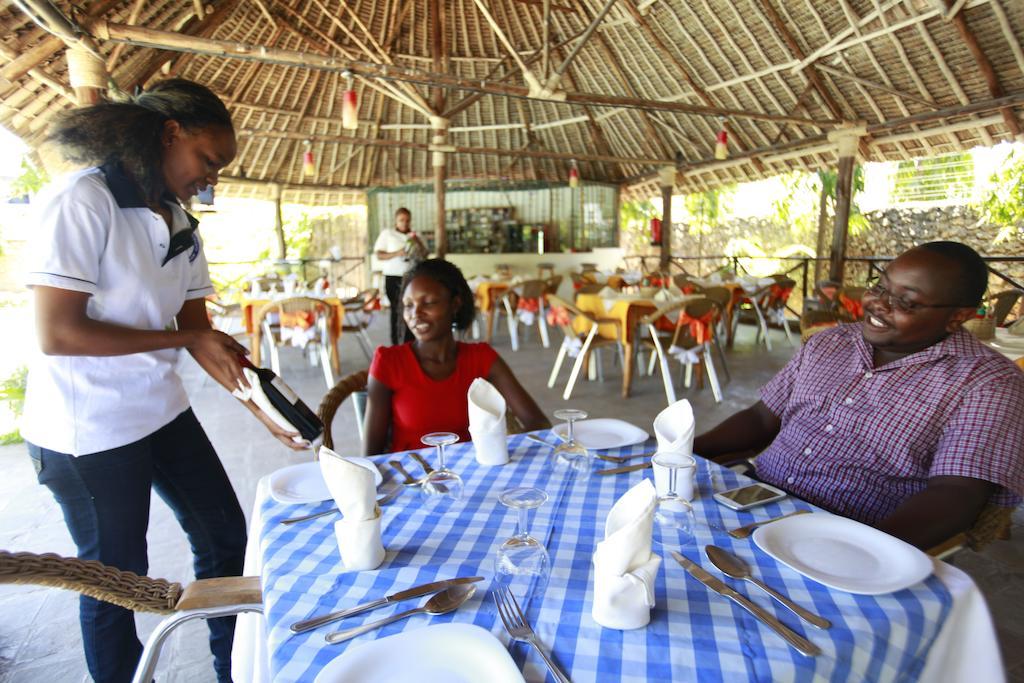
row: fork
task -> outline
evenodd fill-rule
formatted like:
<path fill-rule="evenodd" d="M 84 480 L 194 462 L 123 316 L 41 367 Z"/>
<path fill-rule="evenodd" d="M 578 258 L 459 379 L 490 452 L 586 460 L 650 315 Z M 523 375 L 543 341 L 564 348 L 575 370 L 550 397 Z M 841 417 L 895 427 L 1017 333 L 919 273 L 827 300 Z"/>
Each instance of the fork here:
<path fill-rule="evenodd" d="M 525 619 L 516 599 L 507 586 L 499 585 L 493 592 L 494 597 L 498 612 L 506 631 L 512 639 L 527 642 L 538 652 L 555 679 L 560 683 L 571 683 L 570 679 L 562 673 L 541 646 L 533 629 Z"/>
<path fill-rule="evenodd" d="M 310 520 L 340 512 L 337 507 L 333 507 L 327 510 L 298 517 L 289 518 L 281 521 L 282 524 L 287 525 Z M 386 505 L 392 501 L 404 490 L 402 486 L 396 486 L 377 499 L 377 505 Z"/>

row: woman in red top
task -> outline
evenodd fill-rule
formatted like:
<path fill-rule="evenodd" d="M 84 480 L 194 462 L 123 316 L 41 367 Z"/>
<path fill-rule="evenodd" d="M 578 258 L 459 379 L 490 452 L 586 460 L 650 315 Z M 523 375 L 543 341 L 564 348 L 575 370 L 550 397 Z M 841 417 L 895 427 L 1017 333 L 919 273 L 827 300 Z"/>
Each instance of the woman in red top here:
<path fill-rule="evenodd" d="M 364 452 L 368 455 L 420 448 L 422 436 L 430 432 L 447 431 L 458 433 L 462 440 L 469 440 L 467 391 L 475 378 L 485 378 L 495 386 L 506 400 L 509 409 L 527 430 L 550 428 L 550 422 L 492 347 L 485 343 L 465 343 L 456 341 L 453 330 L 465 331 L 471 325 L 475 315 L 474 298 L 464 277 L 457 267 L 441 258 L 424 261 L 406 274 L 402 284 L 403 318 L 416 339 L 405 344 L 377 349 L 369 371 Z"/>

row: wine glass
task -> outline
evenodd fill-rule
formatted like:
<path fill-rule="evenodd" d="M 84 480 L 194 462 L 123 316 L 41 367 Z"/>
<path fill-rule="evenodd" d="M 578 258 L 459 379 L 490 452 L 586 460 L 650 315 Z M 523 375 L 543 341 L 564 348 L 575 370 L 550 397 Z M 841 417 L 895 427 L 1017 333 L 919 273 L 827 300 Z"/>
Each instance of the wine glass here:
<path fill-rule="evenodd" d="M 566 420 L 567 426 L 564 441 L 554 448 L 551 454 L 551 464 L 554 469 L 560 469 L 565 468 L 574 473 L 577 478 L 585 480 L 590 477 L 592 470 L 593 454 L 582 444 L 575 440 L 574 425 L 576 420 L 585 419 L 587 415 L 586 411 L 575 409 L 563 409 L 554 411 L 554 415 L 557 419 Z"/>
<path fill-rule="evenodd" d="M 448 432 L 435 432 L 424 435 L 420 442 L 437 448 L 437 459 L 438 467 L 426 476 L 421 487 L 422 493 L 427 500 L 438 500 L 447 499 L 453 501 L 461 499 L 463 489 L 463 482 L 460 476 L 446 467 L 444 457 L 444 447 L 459 441 L 459 435 Z"/>
<path fill-rule="evenodd" d="M 688 461 L 671 452 L 658 452 L 652 459 L 652 463 L 657 467 L 663 468 L 667 473 L 668 477 L 666 492 L 658 497 L 655 516 L 664 537 L 667 533 L 676 532 L 684 546 L 695 540 L 696 524 L 692 505 L 678 493 L 678 479 L 681 472 L 692 470 L 693 466 L 692 457 Z"/>
<path fill-rule="evenodd" d="M 497 582 L 506 584 L 521 601 L 525 601 L 533 594 L 543 593 L 550 575 L 550 560 L 546 549 L 542 543 L 529 535 L 528 518 L 529 511 L 537 508 L 547 501 L 548 496 L 543 490 L 533 487 L 518 487 L 505 490 L 499 496 L 499 501 L 507 507 L 516 510 L 518 514 L 516 533 L 499 546 L 495 562 L 495 573 Z"/>

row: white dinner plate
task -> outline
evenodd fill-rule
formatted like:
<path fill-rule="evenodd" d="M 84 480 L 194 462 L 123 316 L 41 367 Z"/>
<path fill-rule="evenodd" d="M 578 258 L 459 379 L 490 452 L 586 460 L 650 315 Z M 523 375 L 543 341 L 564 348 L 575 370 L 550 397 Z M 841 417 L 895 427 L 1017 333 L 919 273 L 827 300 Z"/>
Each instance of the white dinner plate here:
<path fill-rule="evenodd" d="M 270 494 L 276 501 L 286 504 L 304 504 L 320 502 L 331 499 L 331 495 L 322 476 L 318 462 L 309 462 L 286 467 L 273 472 L 269 477 Z M 345 457 L 349 460 L 365 467 L 374 474 L 375 486 L 380 486 L 383 478 L 379 470 L 372 461 L 361 457 Z"/>
<path fill-rule="evenodd" d="M 1013 351 L 1019 351 L 1024 352 L 1024 337 L 1005 335 L 1000 335 L 1000 336 L 987 342 L 987 343 L 996 348 L 1005 349 Z"/>
<path fill-rule="evenodd" d="M 642 443 L 649 438 L 649 434 L 640 428 L 622 420 L 611 418 L 600 418 L 574 422 L 574 437 L 588 449 L 598 450 L 624 447 Z M 560 438 L 564 440 L 567 432 L 567 424 L 562 424 L 555 427 L 553 431 Z"/>
<path fill-rule="evenodd" d="M 525 683 L 522 675 L 501 642 L 489 632 L 478 626 L 460 623 L 444 623 L 420 628 L 413 628 L 394 635 L 351 647 L 328 664 L 316 677 L 314 683 L 482 683 Z"/>
<path fill-rule="evenodd" d="M 925 553 L 903 541 L 856 521 L 826 513 L 814 513 L 786 518 L 758 528 L 753 535 L 754 542 L 770 556 L 801 574 L 828 587 L 855 594 L 876 595 L 891 593 L 917 584 L 933 572 L 933 562 Z"/>

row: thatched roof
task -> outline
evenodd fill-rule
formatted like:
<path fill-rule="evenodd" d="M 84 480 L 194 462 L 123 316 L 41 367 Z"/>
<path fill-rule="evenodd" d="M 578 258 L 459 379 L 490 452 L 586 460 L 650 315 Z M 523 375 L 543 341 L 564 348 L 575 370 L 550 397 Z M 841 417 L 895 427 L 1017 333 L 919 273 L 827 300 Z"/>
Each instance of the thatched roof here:
<path fill-rule="evenodd" d="M 424 181 L 432 177 L 433 114 L 448 118 L 448 136 L 443 140 L 449 178 L 565 180 L 575 158 L 582 178 L 621 183 L 628 192 L 656 188 L 658 167 L 678 161 L 680 192 L 795 170 L 834 166 L 834 145 L 826 136 L 842 122 L 866 124 L 859 152 L 868 160 L 901 159 L 958 150 L 1020 137 L 1019 111 L 1024 99 L 1024 13 L 1019 0 L 211 0 L 95 0 L 76 10 L 65 0 L 20 0 L 39 14 L 54 6 L 93 39 L 117 85 L 127 91 L 171 73 L 203 82 L 229 102 L 239 133 L 240 153 L 225 175 L 281 183 L 286 193 L 329 202 L 340 191 Z M 0 123 L 37 145 L 52 114 L 74 104 L 62 42 L 44 31 L 10 0 L 0 0 Z M 554 90 L 564 101 L 531 97 L 522 66 L 543 83 L 547 33 L 549 73 L 576 52 Z M 343 130 L 340 113 L 346 66 L 353 71 L 360 104 L 358 130 Z M 713 159 L 720 113 L 729 129 L 729 160 Z M 308 140 L 316 159 L 316 174 L 303 175 L 302 153 Z M 261 185 L 249 183 L 235 192 L 262 192 Z M 550 3 L 550 24 L 545 29 L 545 5 Z"/>

